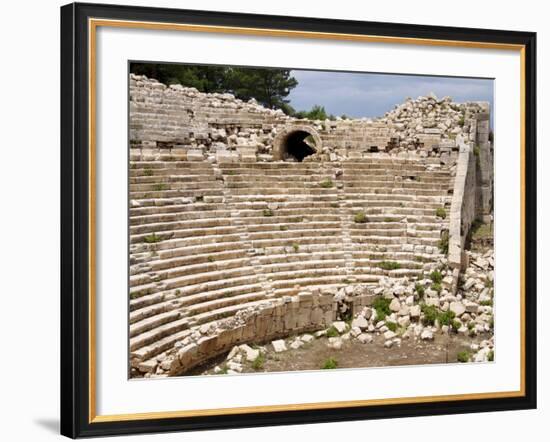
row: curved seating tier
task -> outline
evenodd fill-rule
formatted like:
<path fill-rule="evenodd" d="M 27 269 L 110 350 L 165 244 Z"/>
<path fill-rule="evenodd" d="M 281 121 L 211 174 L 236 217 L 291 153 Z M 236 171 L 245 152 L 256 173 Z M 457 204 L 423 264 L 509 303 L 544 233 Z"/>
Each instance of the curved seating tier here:
<path fill-rule="evenodd" d="M 136 158 L 130 169 L 130 345 L 132 366 L 146 372 L 151 364 L 145 363 L 172 348 L 199 326 L 230 317 L 246 307 L 255 306 L 286 295 L 295 295 L 304 287 L 338 286 L 349 280 L 374 283 L 386 275 L 420 275 L 442 256 L 437 247 L 442 229 L 448 228 L 445 220 L 436 216 L 436 209 L 449 206 L 450 171 L 438 169 L 432 170 L 421 161 L 381 159 L 358 160 L 338 162 L 266 162 L 216 163 L 172 160 L 142 161 Z M 398 268 L 388 269 L 381 264 L 385 261 L 397 262 Z M 365 222 L 354 222 L 357 212 L 364 212 Z"/>

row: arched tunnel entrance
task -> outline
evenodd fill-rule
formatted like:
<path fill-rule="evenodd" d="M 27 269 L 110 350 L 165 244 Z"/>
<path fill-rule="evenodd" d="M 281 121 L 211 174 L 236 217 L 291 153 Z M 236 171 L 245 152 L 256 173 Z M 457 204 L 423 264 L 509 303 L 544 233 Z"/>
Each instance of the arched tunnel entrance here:
<path fill-rule="evenodd" d="M 321 146 L 321 139 L 315 130 L 306 126 L 297 126 L 288 128 L 278 134 L 274 141 L 274 160 L 286 160 L 291 159 L 299 162 L 303 161 L 306 157 L 314 154 L 320 150 Z"/>

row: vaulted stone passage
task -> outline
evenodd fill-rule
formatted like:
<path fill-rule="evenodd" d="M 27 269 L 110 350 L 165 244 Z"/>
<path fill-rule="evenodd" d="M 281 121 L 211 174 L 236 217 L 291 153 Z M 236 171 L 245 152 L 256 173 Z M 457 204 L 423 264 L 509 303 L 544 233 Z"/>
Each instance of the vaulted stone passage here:
<path fill-rule="evenodd" d="M 311 144 L 313 144 L 313 140 L 311 136 L 308 132 L 302 131 L 296 131 L 292 132 L 287 136 L 285 144 L 283 147 L 287 156 L 292 157 L 301 162 L 305 157 L 313 154 L 316 152 L 314 148 Z"/>
<path fill-rule="evenodd" d="M 306 157 L 314 154 L 319 151 L 321 144 L 321 139 L 315 130 L 307 126 L 295 126 L 284 129 L 274 140 L 274 159 L 279 160 L 283 160 L 294 159 L 299 162 L 303 161 Z"/>

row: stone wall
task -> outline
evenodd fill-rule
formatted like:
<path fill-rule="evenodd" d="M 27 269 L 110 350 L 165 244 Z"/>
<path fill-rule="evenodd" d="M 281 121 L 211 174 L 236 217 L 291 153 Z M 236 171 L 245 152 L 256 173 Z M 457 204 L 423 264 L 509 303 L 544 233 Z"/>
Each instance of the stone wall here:
<path fill-rule="evenodd" d="M 338 160 L 373 152 L 388 152 L 392 155 L 401 155 L 413 152 L 423 157 L 435 157 L 447 164 L 453 164 L 458 154 L 457 135 L 463 135 L 473 142 L 478 136 L 481 147 L 488 143 L 488 121 L 476 126 L 476 114 L 486 115 L 487 103 L 455 103 L 448 97 L 440 99 L 432 95 L 408 100 L 380 118 L 343 119 L 315 121 L 290 117 L 279 110 L 268 109 L 258 104 L 254 99 L 244 102 L 229 94 L 215 94 L 200 93 L 196 89 L 173 85 L 167 86 L 152 79 L 131 74 L 130 79 L 130 148 L 146 154 L 170 153 L 176 155 L 202 155 L 213 160 L 218 156 L 239 161 L 244 156 L 248 160 L 273 160 L 274 141 L 280 132 L 292 130 L 294 126 L 307 126 L 320 140 L 315 147 L 318 155 L 308 160 Z M 488 189 L 489 175 L 483 175 L 483 186 Z"/>
<path fill-rule="evenodd" d="M 189 332 L 179 347 L 171 350 L 160 359 L 142 362 L 137 354 L 131 354 L 131 364 L 144 373 L 152 373 L 157 376 L 181 374 L 219 355 L 229 351 L 236 345 L 253 342 L 260 343 L 298 333 L 320 330 L 329 326 L 338 319 L 343 310 L 350 316 L 360 313 L 364 307 L 371 304 L 374 295 L 361 291 L 361 286 L 357 286 L 354 293 L 346 293 L 346 289 L 331 288 L 302 291 L 298 295 L 269 300 L 262 305 L 240 311 L 233 317 L 220 321 L 214 326 L 209 324 Z"/>

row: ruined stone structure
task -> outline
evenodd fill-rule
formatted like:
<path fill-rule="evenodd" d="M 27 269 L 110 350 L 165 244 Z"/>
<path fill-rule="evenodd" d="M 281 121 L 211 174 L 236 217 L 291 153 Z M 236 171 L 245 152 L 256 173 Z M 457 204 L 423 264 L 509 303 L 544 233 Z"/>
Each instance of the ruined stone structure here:
<path fill-rule="evenodd" d="M 408 101 L 379 119 L 320 121 L 298 120 L 257 104 L 254 100 L 243 102 L 228 94 L 206 94 L 178 86 L 168 86 L 133 74 L 130 79 L 130 359 L 133 375 L 175 376 L 241 343 L 266 341 L 298 332 L 318 330 L 331 324 L 346 311 L 356 313 L 370 304 L 377 283 L 388 276 L 418 279 L 447 259 L 455 271 L 448 288 L 456 291 L 459 270 L 468 264 L 462 246 L 473 219 L 490 216 L 492 209 L 492 146 L 489 141 L 488 106 L 482 103 L 455 104 L 448 98 L 423 97 Z M 449 239 L 449 257 L 441 245 Z M 347 286 L 346 297 L 334 295 Z"/>

